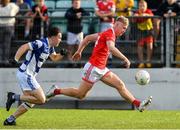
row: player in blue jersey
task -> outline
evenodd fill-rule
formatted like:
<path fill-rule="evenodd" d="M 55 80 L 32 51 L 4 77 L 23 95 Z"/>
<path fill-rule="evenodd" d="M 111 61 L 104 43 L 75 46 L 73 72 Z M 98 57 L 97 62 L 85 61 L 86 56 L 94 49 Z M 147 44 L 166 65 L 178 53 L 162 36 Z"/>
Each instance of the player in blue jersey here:
<path fill-rule="evenodd" d="M 24 54 L 27 52 L 25 60 L 19 68 L 17 72 L 17 76 L 18 82 L 23 93 L 22 95 L 16 94 L 12 92 L 8 92 L 6 106 L 8 112 L 12 104 L 16 101 L 21 101 L 23 102 L 18 108 L 16 112 L 8 117 L 4 122 L 4 125 L 15 125 L 16 123 L 16 119 L 23 114 L 28 111 L 28 109 L 33 107 L 35 103 L 36 104 L 44 104 L 46 100 L 45 94 L 44 93 L 39 83 L 37 82 L 35 77 L 38 73 L 42 65 L 46 60 L 49 56 L 52 61 L 56 61 L 61 60 L 66 53 L 66 50 L 61 50 L 60 53 L 56 53 L 54 47 L 57 47 L 61 41 L 62 35 L 59 29 L 55 27 L 51 27 L 53 28 L 50 28 L 48 33 L 48 37 L 42 39 L 27 43 L 23 45 L 18 49 L 14 58 L 15 61 L 18 62 L 22 56 Z"/>

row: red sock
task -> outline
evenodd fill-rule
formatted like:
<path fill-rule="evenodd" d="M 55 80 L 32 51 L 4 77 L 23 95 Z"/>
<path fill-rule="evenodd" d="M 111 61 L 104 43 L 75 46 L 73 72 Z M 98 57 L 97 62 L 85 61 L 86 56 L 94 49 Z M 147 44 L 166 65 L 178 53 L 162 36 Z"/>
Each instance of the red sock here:
<path fill-rule="evenodd" d="M 137 108 L 138 106 L 139 108 L 141 101 L 137 100 L 136 98 L 133 102 L 133 106 L 134 104 Z"/>
<path fill-rule="evenodd" d="M 55 95 L 57 95 L 61 94 L 61 89 L 55 89 L 54 92 Z"/>

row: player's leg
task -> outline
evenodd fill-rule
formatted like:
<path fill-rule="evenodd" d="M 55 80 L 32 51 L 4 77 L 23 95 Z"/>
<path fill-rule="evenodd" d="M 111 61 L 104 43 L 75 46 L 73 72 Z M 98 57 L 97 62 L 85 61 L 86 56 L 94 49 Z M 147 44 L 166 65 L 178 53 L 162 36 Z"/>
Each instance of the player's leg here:
<path fill-rule="evenodd" d="M 45 96 L 43 91 L 41 87 L 40 87 L 35 90 L 30 91 L 30 90 L 23 91 L 23 95 L 14 94 L 11 98 L 14 100 L 13 104 L 16 101 L 21 101 L 25 102 L 20 105 L 15 113 L 7 118 L 4 122 L 4 125 L 15 125 L 15 122 L 16 118 L 17 118 L 26 112 L 27 112 L 28 109 L 33 107 L 35 103 L 36 104 L 41 104 L 45 103 Z M 8 105 L 7 106 L 6 105 L 8 112 L 12 104 L 12 101 L 11 103 L 7 102 Z M 18 97 L 20 98 L 17 98 Z"/>
<path fill-rule="evenodd" d="M 93 84 L 86 81 L 82 80 L 79 87 L 77 88 L 73 87 L 69 88 L 62 88 L 54 87 L 54 86 L 48 91 L 46 95 L 47 101 L 51 98 L 55 96 L 56 95 L 60 95 L 60 94 L 76 98 L 81 99 L 82 99 L 87 95 L 88 91 L 92 88 Z"/>
<path fill-rule="evenodd" d="M 39 84 L 36 80 L 35 77 L 19 71 L 18 70 L 17 75 L 18 81 L 20 86 L 24 93 L 25 92 L 29 94 L 27 95 L 22 94 L 24 95 L 22 95 L 16 94 L 12 92 L 9 92 L 8 95 L 6 105 L 6 107 L 7 110 L 8 112 L 12 104 L 16 101 L 22 101 L 31 103 L 36 104 L 41 104 L 45 103 L 45 95 L 42 89 Z"/>
<path fill-rule="evenodd" d="M 30 94 L 26 95 L 24 95 L 24 94 L 20 96 L 20 101 L 22 101 L 34 104 L 41 104 L 45 103 L 45 95 L 41 87 L 40 87 L 37 89 L 32 91 L 28 91 L 26 92 Z"/>
<path fill-rule="evenodd" d="M 40 87 L 35 90 L 31 90 L 33 91 L 28 90 L 24 91 L 22 95 L 17 94 L 13 93 L 10 98 L 9 96 L 7 100 L 6 107 L 7 111 L 9 111 L 12 104 L 16 101 L 27 102 L 33 104 L 41 104 L 45 103 L 45 95 L 41 87 Z"/>
<path fill-rule="evenodd" d="M 4 125 L 16 125 L 16 119 L 28 111 L 28 109 L 33 107 L 34 105 L 35 104 L 26 103 L 28 102 L 23 102 L 12 115 L 11 115 L 4 121 Z M 27 96 L 29 96 L 29 93 L 24 91 L 23 94 Z"/>
<path fill-rule="evenodd" d="M 6 107 L 7 111 L 9 111 L 11 107 L 12 104 L 16 101 L 20 101 L 24 102 L 13 115 L 12 115 L 4 121 L 4 125 L 15 125 L 15 119 L 27 111 L 27 110 L 25 109 L 30 108 L 34 105 L 32 104 L 41 104 L 45 103 L 45 95 L 42 89 L 39 84 L 36 80 L 35 77 L 19 71 L 18 70 L 17 75 L 18 81 L 21 88 L 23 90 L 23 94 L 21 95 L 11 92 L 8 93 L 7 101 L 6 103 Z"/>
<path fill-rule="evenodd" d="M 104 75 L 101 79 L 101 81 L 102 81 L 106 84 L 117 89 L 117 90 L 123 98 L 125 98 L 128 102 L 132 103 L 135 99 L 134 97 L 128 90 L 125 86 L 124 82 L 118 78 L 118 76 L 112 72 L 107 73 L 105 76 Z"/>
<path fill-rule="evenodd" d="M 36 88 L 38 89 L 32 90 L 26 90 L 26 93 L 30 93 L 27 95 L 20 95 L 15 93 L 9 92 L 8 95 L 7 99 L 6 106 L 7 111 L 9 111 L 12 104 L 16 101 L 21 101 L 30 103 L 35 104 L 41 104 L 45 103 L 45 95 L 41 87 Z"/>
<path fill-rule="evenodd" d="M 79 87 L 77 88 L 68 88 L 60 89 L 59 93 L 67 96 L 74 97 L 80 99 L 86 98 L 85 97 L 91 88 L 92 88 L 93 84 L 85 81 L 83 80 L 82 80 Z M 58 91 L 57 92 L 58 94 Z"/>
<path fill-rule="evenodd" d="M 82 76 L 82 80 L 78 88 L 71 88 L 73 87 L 69 88 L 56 88 L 55 86 L 51 87 L 49 91 L 46 94 L 46 98 L 47 102 L 48 100 L 56 95 L 62 94 L 64 95 L 73 97 L 81 99 L 85 97 L 88 92 L 92 87 L 93 85 L 96 81 L 97 77 L 95 77 L 96 72 L 95 71 L 95 67 L 90 64 L 91 63 L 86 63 L 86 64 L 83 69 Z"/>
<path fill-rule="evenodd" d="M 126 87 L 124 83 L 117 75 L 112 72 L 107 73 L 105 76 L 104 75 L 101 79 L 101 81 L 110 86 L 116 88 L 120 95 L 129 102 L 136 106 L 138 108 L 139 108 L 140 111 L 142 111 L 151 103 L 152 97 L 149 97 L 148 100 L 146 100 L 142 102 L 136 99 Z"/>
<path fill-rule="evenodd" d="M 32 104 L 30 103 L 25 102 L 21 104 L 13 114 L 13 115 L 15 118 L 16 119 L 28 111 L 29 109 L 34 107 L 35 105 L 36 104 Z"/>

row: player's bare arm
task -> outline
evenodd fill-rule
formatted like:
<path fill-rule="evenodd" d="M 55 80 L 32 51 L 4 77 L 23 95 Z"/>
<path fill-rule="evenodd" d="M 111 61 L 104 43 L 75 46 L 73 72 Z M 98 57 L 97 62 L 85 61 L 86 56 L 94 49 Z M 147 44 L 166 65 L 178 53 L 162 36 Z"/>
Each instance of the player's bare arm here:
<path fill-rule="evenodd" d="M 115 46 L 115 42 L 111 41 L 107 41 L 107 45 L 111 53 L 118 58 L 124 61 L 125 63 L 125 67 L 128 68 L 130 67 L 130 62 L 127 57 L 120 52 Z"/>
<path fill-rule="evenodd" d="M 96 41 L 98 37 L 98 33 L 95 34 L 87 35 L 79 45 L 78 50 L 77 51 L 81 53 L 82 53 L 82 52 L 87 45 L 91 42 L 92 42 Z"/>
<path fill-rule="evenodd" d="M 28 44 L 28 43 L 25 44 L 20 46 L 20 47 L 17 51 L 14 58 L 17 62 L 20 60 L 21 56 L 29 50 L 30 50 L 30 48 Z"/>
<path fill-rule="evenodd" d="M 87 35 L 79 45 L 78 49 L 72 57 L 73 60 L 76 61 L 80 60 L 81 58 L 81 54 L 85 47 L 91 42 L 92 42 L 96 41 L 98 37 L 98 33 L 95 34 Z"/>

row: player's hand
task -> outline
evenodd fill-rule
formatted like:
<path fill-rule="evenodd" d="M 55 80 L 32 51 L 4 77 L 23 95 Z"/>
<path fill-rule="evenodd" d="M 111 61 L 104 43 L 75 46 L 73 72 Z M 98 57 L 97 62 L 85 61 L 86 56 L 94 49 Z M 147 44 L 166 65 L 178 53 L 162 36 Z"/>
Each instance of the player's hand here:
<path fill-rule="evenodd" d="M 131 64 L 129 60 L 127 59 L 124 60 L 124 65 L 126 68 L 130 68 L 130 64 Z"/>
<path fill-rule="evenodd" d="M 75 61 L 79 61 L 81 58 L 81 53 L 77 52 L 74 52 L 76 53 L 72 56 L 72 60 Z"/>
<path fill-rule="evenodd" d="M 12 65 L 17 65 L 19 63 L 14 59 L 9 59 L 9 63 Z"/>
<path fill-rule="evenodd" d="M 68 52 L 67 49 L 63 48 L 60 50 L 60 54 L 63 56 L 67 55 Z"/>

